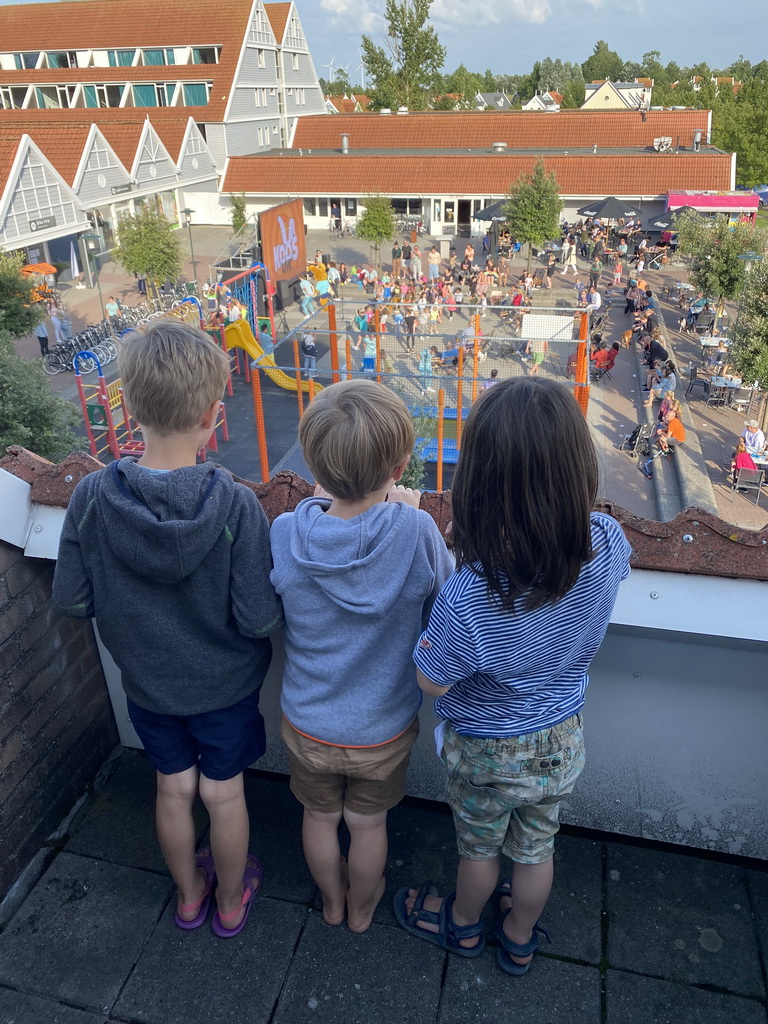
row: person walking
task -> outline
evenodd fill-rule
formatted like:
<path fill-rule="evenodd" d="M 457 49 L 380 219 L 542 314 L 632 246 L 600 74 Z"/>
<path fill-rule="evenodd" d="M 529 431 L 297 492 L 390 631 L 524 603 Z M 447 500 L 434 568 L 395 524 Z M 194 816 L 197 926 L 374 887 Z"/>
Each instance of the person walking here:
<path fill-rule="evenodd" d="M 49 353 L 49 338 L 45 320 L 42 320 L 34 327 L 33 332 L 37 338 L 39 343 L 41 355 L 43 358 Z"/>

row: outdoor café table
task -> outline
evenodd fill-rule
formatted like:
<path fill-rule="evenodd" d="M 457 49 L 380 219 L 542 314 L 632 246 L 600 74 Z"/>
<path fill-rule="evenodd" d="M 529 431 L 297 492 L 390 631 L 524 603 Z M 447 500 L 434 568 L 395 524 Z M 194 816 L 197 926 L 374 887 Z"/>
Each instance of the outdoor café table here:
<path fill-rule="evenodd" d="M 706 335 L 699 338 L 702 358 L 705 358 L 707 354 L 707 349 L 716 349 L 722 345 L 726 348 L 730 348 L 731 343 L 727 337 Z"/>
<path fill-rule="evenodd" d="M 728 389 L 726 393 L 727 396 L 725 405 L 728 405 L 733 392 L 742 386 L 742 379 L 738 378 L 717 376 L 710 377 L 710 386 L 720 387 Z"/>

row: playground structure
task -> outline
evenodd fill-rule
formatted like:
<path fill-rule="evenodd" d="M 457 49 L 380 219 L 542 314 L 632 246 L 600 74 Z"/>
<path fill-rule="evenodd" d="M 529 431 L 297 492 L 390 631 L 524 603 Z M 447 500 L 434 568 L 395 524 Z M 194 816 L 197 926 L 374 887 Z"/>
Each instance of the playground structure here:
<path fill-rule="evenodd" d="M 145 443 L 138 437 L 139 427 L 132 419 L 126 405 L 120 378 L 107 383 L 99 357 L 92 352 L 85 350 L 75 354 L 74 365 L 79 399 L 90 452 L 96 457 L 110 456 L 115 459 L 130 455 L 142 455 Z M 200 325 L 200 305 L 196 298 L 190 298 L 163 315 L 183 320 L 196 326 Z M 207 450 L 218 451 L 217 429 L 221 430 L 223 440 L 228 441 L 229 435 L 225 408 L 223 402 L 210 438 L 199 454 L 205 459 Z M 80 363 L 91 365 L 91 361 L 97 366 L 97 383 L 84 383 Z M 232 394 L 231 379 L 228 383 L 228 392 Z"/>

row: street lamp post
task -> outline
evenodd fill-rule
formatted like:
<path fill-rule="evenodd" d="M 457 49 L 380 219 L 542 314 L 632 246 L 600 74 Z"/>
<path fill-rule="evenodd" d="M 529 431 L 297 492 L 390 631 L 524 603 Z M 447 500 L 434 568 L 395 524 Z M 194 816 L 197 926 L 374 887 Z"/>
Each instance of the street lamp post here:
<path fill-rule="evenodd" d="M 191 225 L 192 227 L 192 214 L 195 212 L 187 207 L 181 211 L 185 217 L 185 222 L 188 229 L 190 250 L 191 260 L 196 289 L 196 293 L 199 297 L 199 285 L 197 273 L 197 263 L 194 252 Z"/>
<path fill-rule="evenodd" d="M 103 318 L 107 317 L 106 316 L 100 282 L 98 265 L 93 257 L 92 251 L 96 244 L 100 239 L 97 234 L 83 234 L 83 239 L 86 243 L 86 252 L 89 263 L 89 267 L 91 267 L 91 275 L 96 284 Z"/>

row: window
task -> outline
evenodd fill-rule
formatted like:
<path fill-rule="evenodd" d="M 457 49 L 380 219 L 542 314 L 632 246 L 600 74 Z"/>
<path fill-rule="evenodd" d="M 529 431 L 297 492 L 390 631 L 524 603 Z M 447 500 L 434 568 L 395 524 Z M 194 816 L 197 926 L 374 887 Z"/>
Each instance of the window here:
<path fill-rule="evenodd" d="M 115 166 L 114 161 L 108 149 L 102 140 L 96 137 L 87 161 L 87 170 L 101 170 Z"/>
<path fill-rule="evenodd" d="M 286 37 L 286 45 L 291 47 L 304 48 L 304 41 L 298 18 L 294 13 L 290 20 Z"/>
<path fill-rule="evenodd" d="M 357 198 L 346 198 L 344 201 L 344 208 L 346 216 L 357 216 Z"/>
<path fill-rule="evenodd" d="M 268 105 L 267 94 L 267 89 L 259 87 L 254 89 L 255 107 L 265 107 Z"/>
<path fill-rule="evenodd" d="M 159 105 L 157 91 L 155 84 L 133 84 L 133 98 L 134 106 L 141 107 L 155 107 Z"/>
<path fill-rule="evenodd" d="M 300 88 L 296 90 L 296 100 L 297 104 L 305 104 L 305 88 Z"/>
<path fill-rule="evenodd" d="M 175 65 L 175 55 L 173 49 L 165 48 L 157 49 L 146 49 L 142 51 L 143 59 L 143 63 L 148 66 L 171 65 Z"/>
<path fill-rule="evenodd" d="M 257 49 L 257 62 L 259 68 L 265 68 L 266 64 L 265 51 L 262 49 Z"/>
<path fill-rule="evenodd" d="M 121 99 L 124 87 L 122 84 L 113 85 L 111 84 L 100 84 L 96 85 L 84 85 L 85 107 L 107 108 L 120 106 Z"/>
<path fill-rule="evenodd" d="M 136 49 L 122 49 L 120 50 L 109 50 L 108 55 L 109 67 L 127 67 L 132 66 L 136 53 Z"/>
<path fill-rule="evenodd" d="M 69 108 L 73 103 L 74 97 L 77 87 L 75 86 L 55 85 L 51 86 L 39 87 L 35 89 L 35 93 L 38 108 L 43 109 L 48 109 Z"/>
<path fill-rule="evenodd" d="M 77 67 L 77 55 L 75 51 L 58 51 L 47 53 L 48 68 L 70 68 Z"/>
<path fill-rule="evenodd" d="M 192 47 L 192 64 L 214 64 L 218 63 L 218 59 L 219 51 L 217 47 Z"/>
<path fill-rule="evenodd" d="M 318 215 L 324 218 L 328 216 L 328 198 L 318 198 Z"/>
<path fill-rule="evenodd" d="M 273 124 L 272 127 L 272 132 L 273 134 L 277 134 L 278 132 L 278 126 L 277 124 Z"/>
<path fill-rule="evenodd" d="M 259 147 L 263 147 L 264 143 L 263 138 L 263 132 L 262 127 L 258 127 L 257 131 L 258 145 Z"/>
<path fill-rule="evenodd" d="M 299 70 L 299 57 L 298 53 L 292 53 L 291 56 L 292 64 L 292 68 L 295 72 Z"/>
<path fill-rule="evenodd" d="M 422 202 L 420 198 L 396 197 L 391 200 L 393 208 L 398 216 L 407 215 L 420 215 L 422 212 Z"/>
<path fill-rule="evenodd" d="M 36 68 L 40 55 L 39 51 L 23 53 L 17 55 L 17 69 L 32 69 Z"/>
<path fill-rule="evenodd" d="M 211 83 L 184 83 L 182 87 L 184 106 L 203 106 L 208 104 L 208 97 Z"/>
<path fill-rule="evenodd" d="M 249 43 L 268 43 L 272 41 L 272 36 L 266 14 L 262 9 L 258 9 L 255 14 L 250 28 L 248 40 Z"/>
<path fill-rule="evenodd" d="M 4 87 L 0 88 L 0 106 L 3 109 L 21 109 L 27 94 L 27 86 L 21 87 Z"/>
<path fill-rule="evenodd" d="M 307 215 L 311 216 L 315 216 L 316 208 L 316 200 L 313 198 L 304 198 L 303 201 L 304 211 Z"/>

